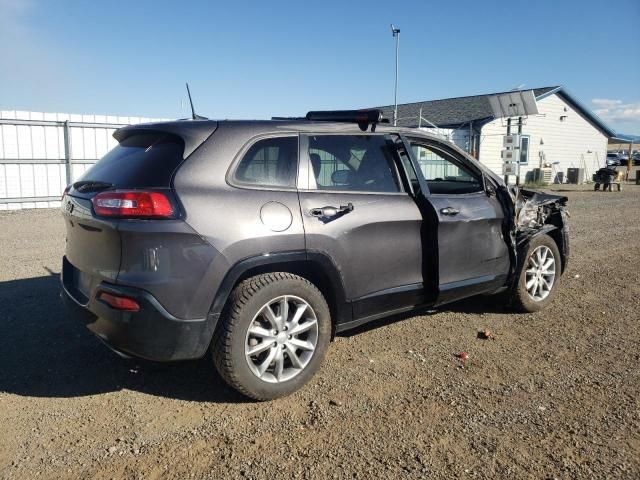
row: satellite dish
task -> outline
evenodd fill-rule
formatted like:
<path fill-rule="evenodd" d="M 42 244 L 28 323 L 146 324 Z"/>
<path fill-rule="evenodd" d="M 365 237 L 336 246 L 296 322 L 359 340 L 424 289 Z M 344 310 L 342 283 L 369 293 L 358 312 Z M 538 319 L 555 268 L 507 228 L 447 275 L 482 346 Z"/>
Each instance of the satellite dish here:
<path fill-rule="evenodd" d="M 518 117 L 538 114 L 536 99 L 533 90 L 523 90 L 498 94 L 489 96 L 489 102 L 495 119 L 496 118 L 501 118 Z"/>

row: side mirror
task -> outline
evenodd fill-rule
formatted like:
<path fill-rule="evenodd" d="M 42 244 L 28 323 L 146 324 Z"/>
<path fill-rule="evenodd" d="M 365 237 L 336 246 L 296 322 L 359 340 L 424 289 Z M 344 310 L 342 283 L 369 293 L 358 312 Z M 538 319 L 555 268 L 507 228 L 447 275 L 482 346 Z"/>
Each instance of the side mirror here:
<path fill-rule="evenodd" d="M 490 197 L 496 195 L 496 190 L 492 182 L 487 178 L 485 174 L 483 174 L 482 177 L 483 184 L 485 193 Z"/>
<path fill-rule="evenodd" d="M 346 169 L 337 170 L 332 173 L 331 178 L 332 183 L 338 185 L 347 185 L 351 183 L 351 171 Z"/>

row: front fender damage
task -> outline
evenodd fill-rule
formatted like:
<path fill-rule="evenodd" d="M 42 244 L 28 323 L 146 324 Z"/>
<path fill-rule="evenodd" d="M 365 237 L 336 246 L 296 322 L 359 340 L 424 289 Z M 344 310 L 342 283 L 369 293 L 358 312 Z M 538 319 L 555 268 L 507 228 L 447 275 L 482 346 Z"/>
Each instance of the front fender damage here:
<path fill-rule="evenodd" d="M 543 234 L 547 234 L 555 240 L 561 255 L 561 272 L 565 272 L 569 257 L 568 220 L 567 197 L 548 193 L 510 187 L 508 190 L 510 203 L 505 209 L 505 227 L 509 232 L 509 244 L 511 251 L 512 265 L 507 285 L 512 288 L 515 286 L 520 268 L 532 239 Z M 507 202 L 503 194 L 501 201 L 504 207 Z"/>

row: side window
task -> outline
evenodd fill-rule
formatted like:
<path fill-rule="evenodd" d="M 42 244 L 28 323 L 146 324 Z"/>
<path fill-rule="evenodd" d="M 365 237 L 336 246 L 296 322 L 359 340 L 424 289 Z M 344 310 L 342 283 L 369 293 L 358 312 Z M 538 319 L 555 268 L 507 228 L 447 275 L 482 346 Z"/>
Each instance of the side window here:
<path fill-rule="evenodd" d="M 309 137 L 309 156 L 311 165 L 310 184 L 313 188 L 314 182 L 317 190 L 353 191 L 358 192 L 401 192 L 394 158 L 395 152 L 395 146 L 384 135 L 318 135 Z"/>
<path fill-rule="evenodd" d="M 483 190 L 482 181 L 462 164 L 462 163 L 447 152 L 425 145 L 413 143 L 412 147 L 428 186 L 431 193 L 436 194 L 461 194 L 478 192 Z"/>
<path fill-rule="evenodd" d="M 270 187 L 295 187 L 296 183 L 298 159 L 298 138 L 293 136 L 273 138 L 261 140 L 252 145 L 236 168 L 234 178 L 238 183 L 250 185 Z"/>

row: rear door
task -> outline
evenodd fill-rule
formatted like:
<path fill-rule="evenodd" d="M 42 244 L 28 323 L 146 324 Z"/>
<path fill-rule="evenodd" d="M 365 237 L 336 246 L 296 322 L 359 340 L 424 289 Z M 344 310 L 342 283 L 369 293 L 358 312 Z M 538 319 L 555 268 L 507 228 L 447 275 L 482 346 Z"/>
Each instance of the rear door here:
<path fill-rule="evenodd" d="M 422 304 L 424 300 L 421 235 L 422 216 L 415 202 L 404 186 L 399 175 L 400 164 L 393 137 L 381 134 L 318 134 L 301 136 L 301 169 L 299 185 L 299 196 L 305 231 L 306 249 L 311 252 L 321 252 L 329 255 L 342 275 L 347 299 L 352 301 L 354 321 L 359 323 L 392 312 Z"/>
<path fill-rule="evenodd" d="M 414 138 L 410 140 L 414 158 L 425 181 L 427 191 L 425 195 L 437 222 L 437 244 L 432 247 L 437 248 L 438 294 L 437 304 L 441 304 L 474 294 L 493 290 L 503 285 L 506 280 L 510 264 L 509 251 L 502 232 L 504 213 L 495 195 L 488 195 L 485 190 L 482 173 L 462 155 L 446 145 L 437 141 Z"/>

